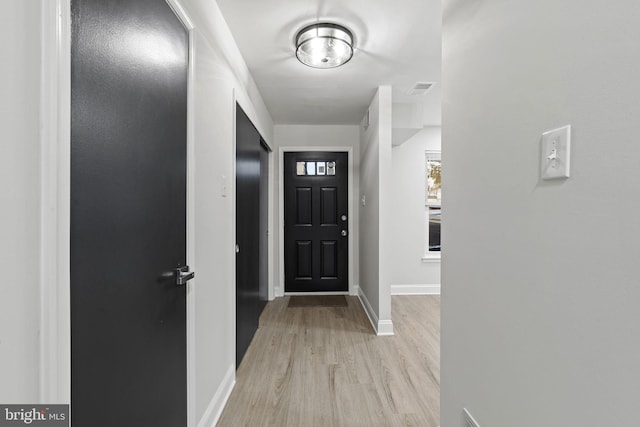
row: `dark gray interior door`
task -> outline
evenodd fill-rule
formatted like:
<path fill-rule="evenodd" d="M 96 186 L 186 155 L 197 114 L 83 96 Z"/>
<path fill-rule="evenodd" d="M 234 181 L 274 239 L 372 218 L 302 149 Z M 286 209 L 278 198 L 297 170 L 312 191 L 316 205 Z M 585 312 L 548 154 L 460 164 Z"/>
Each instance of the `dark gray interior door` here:
<path fill-rule="evenodd" d="M 285 271 L 285 292 L 348 291 L 348 154 L 343 152 L 289 152 L 284 154 L 284 163 Z"/>
<path fill-rule="evenodd" d="M 177 427 L 187 424 L 186 327 L 186 290 L 176 283 L 176 269 L 186 265 L 186 166 L 188 33 L 164 0 L 72 0 L 71 244 L 71 323 L 72 367 L 71 402 L 73 425 L 97 427 L 128 426 Z"/>
<path fill-rule="evenodd" d="M 268 299 L 267 231 L 268 205 L 268 152 L 260 135 L 243 110 L 237 105 L 236 120 L 236 241 L 237 245 L 236 264 L 236 364 L 239 366 L 258 327 L 259 317 Z"/>

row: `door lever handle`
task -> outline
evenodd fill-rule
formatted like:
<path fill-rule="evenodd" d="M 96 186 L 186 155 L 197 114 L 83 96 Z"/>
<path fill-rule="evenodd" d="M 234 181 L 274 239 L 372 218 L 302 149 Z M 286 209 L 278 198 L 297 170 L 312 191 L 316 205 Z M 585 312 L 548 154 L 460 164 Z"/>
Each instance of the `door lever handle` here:
<path fill-rule="evenodd" d="M 175 270 L 176 274 L 176 285 L 181 286 L 179 285 L 184 285 L 190 280 L 194 278 L 195 274 L 195 272 L 190 272 L 188 266 L 183 266 L 185 267 L 180 267 Z"/>

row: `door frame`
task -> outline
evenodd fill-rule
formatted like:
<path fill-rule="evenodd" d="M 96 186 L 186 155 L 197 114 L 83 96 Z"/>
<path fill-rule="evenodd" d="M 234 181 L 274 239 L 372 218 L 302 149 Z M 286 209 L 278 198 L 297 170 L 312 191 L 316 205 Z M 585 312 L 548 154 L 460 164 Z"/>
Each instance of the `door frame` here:
<path fill-rule="evenodd" d="M 41 229 L 40 254 L 40 279 L 39 398 L 40 402 L 70 404 L 71 392 L 70 259 L 70 210 L 71 190 L 70 186 L 71 110 L 71 0 L 41 0 L 41 28 L 42 64 L 40 82 L 41 103 L 40 166 L 40 225 Z M 179 0 L 165 0 L 188 31 L 189 45 L 187 107 L 187 261 L 197 272 L 195 262 L 195 232 L 194 228 L 195 204 L 194 168 L 195 162 L 194 140 L 195 72 L 195 49 L 194 24 Z M 195 289 L 196 279 L 187 282 L 187 320 L 187 426 L 196 426 L 195 409 Z"/>
<path fill-rule="evenodd" d="M 354 232 L 354 216 L 357 210 L 354 204 L 354 197 L 353 193 L 354 185 L 353 148 L 342 146 L 314 146 L 288 147 L 284 147 L 279 147 L 278 154 L 279 158 L 278 171 L 279 180 L 278 201 L 279 210 L 278 213 L 278 225 L 279 281 L 279 287 L 275 293 L 278 298 L 287 295 L 309 294 L 308 293 L 290 292 L 285 292 L 285 284 L 284 227 L 284 154 L 287 152 L 346 152 L 348 157 L 348 207 L 349 211 L 348 220 L 349 239 L 348 244 L 348 279 L 349 283 L 347 292 L 313 292 L 314 295 L 347 295 L 358 296 L 358 287 L 355 281 L 355 270 L 354 266 L 355 256 L 355 238 L 358 234 Z"/>

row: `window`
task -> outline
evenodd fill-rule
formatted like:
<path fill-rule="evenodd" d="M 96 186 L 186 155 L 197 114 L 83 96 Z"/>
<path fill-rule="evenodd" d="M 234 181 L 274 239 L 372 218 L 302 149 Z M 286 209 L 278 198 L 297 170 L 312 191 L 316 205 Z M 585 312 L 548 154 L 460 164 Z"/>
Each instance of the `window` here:
<path fill-rule="evenodd" d="M 307 162 L 303 161 L 298 161 L 300 162 L 296 162 L 296 174 L 299 176 L 307 176 L 336 175 L 335 161 L 325 162 L 319 162 L 311 161 Z"/>
<path fill-rule="evenodd" d="M 439 260 L 441 248 L 440 232 L 441 228 L 441 151 L 425 151 L 425 251 L 424 260 Z"/>

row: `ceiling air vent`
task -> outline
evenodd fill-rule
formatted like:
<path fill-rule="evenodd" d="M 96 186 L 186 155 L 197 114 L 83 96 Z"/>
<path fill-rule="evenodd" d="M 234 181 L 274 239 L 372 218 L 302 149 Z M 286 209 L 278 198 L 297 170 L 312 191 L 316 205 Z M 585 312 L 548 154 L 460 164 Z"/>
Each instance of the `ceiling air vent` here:
<path fill-rule="evenodd" d="M 427 82 L 418 82 L 413 85 L 413 87 L 409 89 L 408 94 L 417 96 L 418 95 L 423 95 L 427 93 L 429 89 L 433 86 L 433 83 Z"/>
<path fill-rule="evenodd" d="M 463 408 L 463 414 L 464 420 L 465 422 L 464 427 L 479 427 L 479 425 L 471 415 L 466 408 Z"/>

